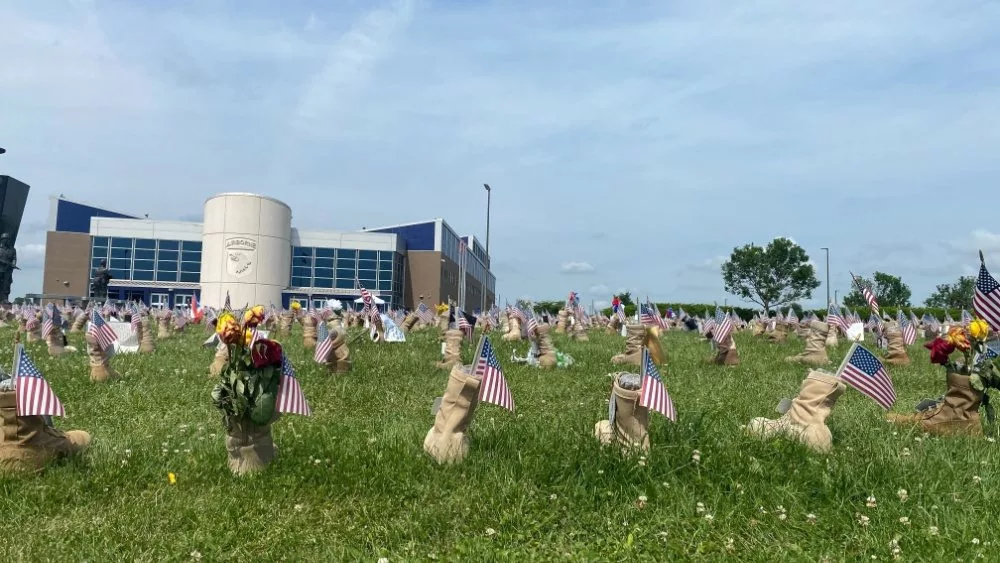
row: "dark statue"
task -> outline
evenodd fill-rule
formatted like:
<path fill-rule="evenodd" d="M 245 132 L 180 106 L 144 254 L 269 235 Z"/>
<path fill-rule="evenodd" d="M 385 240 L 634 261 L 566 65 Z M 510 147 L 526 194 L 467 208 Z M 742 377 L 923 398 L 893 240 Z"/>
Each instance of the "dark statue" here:
<path fill-rule="evenodd" d="M 0 237 L 0 303 L 10 303 L 9 299 L 13 277 L 13 271 L 18 269 L 16 251 L 13 247 L 9 233 L 3 233 Z"/>
<path fill-rule="evenodd" d="M 101 260 L 100 265 L 95 271 L 92 279 L 93 293 L 93 297 L 96 299 L 107 299 L 108 285 L 112 278 L 106 267 L 106 260 Z"/>

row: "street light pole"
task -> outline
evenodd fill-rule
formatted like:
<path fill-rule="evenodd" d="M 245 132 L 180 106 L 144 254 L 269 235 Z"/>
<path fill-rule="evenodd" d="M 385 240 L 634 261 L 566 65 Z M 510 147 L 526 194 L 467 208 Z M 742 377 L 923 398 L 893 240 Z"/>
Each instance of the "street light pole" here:
<path fill-rule="evenodd" d="M 491 198 L 491 188 L 488 183 L 484 183 L 483 185 L 487 193 L 487 205 L 486 228 L 486 253 L 487 259 L 491 261 L 490 256 L 490 220 Z M 481 282 L 481 311 L 485 312 L 485 305 L 486 301 L 485 297 L 486 287 L 486 275 Z M 486 268 L 491 271 L 491 265 Z"/>
<path fill-rule="evenodd" d="M 829 263 L 829 248 L 827 247 L 820 248 L 825 251 L 826 255 L 826 284 L 827 302 L 828 306 L 831 303 L 830 298 L 830 286 Z"/>

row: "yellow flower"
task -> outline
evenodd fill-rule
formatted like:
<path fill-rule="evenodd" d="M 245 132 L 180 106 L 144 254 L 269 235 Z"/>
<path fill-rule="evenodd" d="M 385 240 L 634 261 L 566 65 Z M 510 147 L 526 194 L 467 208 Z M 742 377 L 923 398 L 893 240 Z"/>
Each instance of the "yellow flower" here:
<path fill-rule="evenodd" d="M 244 341 L 246 346 L 249 346 L 252 341 L 253 337 L 253 330 L 248 328 L 249 329 L 245 329 L 244 334 Z"/>
<path fill-rule="evenodd" d="M 965 331 L 962 327 L 952 327 L 949 331 L 945 338 L 948 342 L 952 344 L 959 350 L 963 352 L 970 349 L 970 344 L 966 336 Z"/>
<path fill-rule="evenodd" d="M 264 313 L 264 307 L 261 305 L 257 305 L 252 308 L 247 310 L 244 314 L 243 322 L 245 327 L 254 327 L 258 325 L 263 321 Z"/>
<path fill-rule="evenodd" d="M 989 331 L 989 326 L 987 322 L 981 319 L 976 319 L 971 321 L 968 328 L 969 334 L 975 339 L 980 340 L 984 340 L 987 338 Z"/>
<path fill-rule="evenodd" d="M 450 306 L 446 304 L 443 303 L 436 306 L 436 313 L 441 314 L 450 310 Z"/>
<path fill-rule="evenodd" d="M 174 473 L 172 472 L 168 472 L 168 481 L 170 485 L 175 485 L 176 483 L 176 477 Z"/>
<path fill-rule="evenodd" d="M 291 307 L 290 307 L 292 311 L 297 311 L 301 309 L 301 304 L 297 301 L 295 301 L 291 303 Z"/>
<path fill-rule="evenodd" d="M 241 328 L 235 319 L 233 315 L 227 313 L 220 316 L 217 322 L 216 331 L 222 341 L 227 344 L 234 344 L 238 339 L 241 332 Z"/>

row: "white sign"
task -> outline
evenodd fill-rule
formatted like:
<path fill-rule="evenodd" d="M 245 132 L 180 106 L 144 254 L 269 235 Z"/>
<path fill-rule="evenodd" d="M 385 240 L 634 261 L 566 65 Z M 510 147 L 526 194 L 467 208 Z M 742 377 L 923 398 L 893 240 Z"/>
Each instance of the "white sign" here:
<path fill-rule="evenodd" d="M 238 278 L 245 277 L 253 273 L 256 256 L 257 242 L 251 238 L 245 237 L 233 237 L 225 240 L 225 249 L 227 257 L 227 271 L 229 275 Z"/>

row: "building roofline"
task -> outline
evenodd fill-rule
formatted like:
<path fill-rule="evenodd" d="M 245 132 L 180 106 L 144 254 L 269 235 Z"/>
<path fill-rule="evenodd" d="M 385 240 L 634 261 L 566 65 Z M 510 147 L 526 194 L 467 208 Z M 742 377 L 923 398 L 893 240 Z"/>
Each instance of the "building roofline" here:
<path fill-rule="evenodd" d="M 273 197 L 250 192 L 222 192 L 224 193 L 219 193 L 206 198 L 205 203 L 214 199 L 227 196 L 249 196 L 269 200 L 285 207 L 291 211 L 291 207 L 286 203 Z"/>
<path fill-rule="evenodd" d="M 434 224 L 438 222 L 444 222 L 444 219 L 440 218 L 435 218 L 429 220 L 417 221 L 399 224 L 375 227 L 366 227 L 359 230 L 359 232 L 364 232 L 381 230 L 426 224 Z"/>
<path fill-rule="evenodd" d="M 49 195 L 50 200 L 63 201 L 74 204 L 81 205 L 109 212 L 128 216 L 123 218 L 139 219 L 143 219 L 143 217 L 139 217 L 130 213 L 107 208 L 103 206 L 97 205 L 83 201 L 70 199 L 63 196 Z"/>

